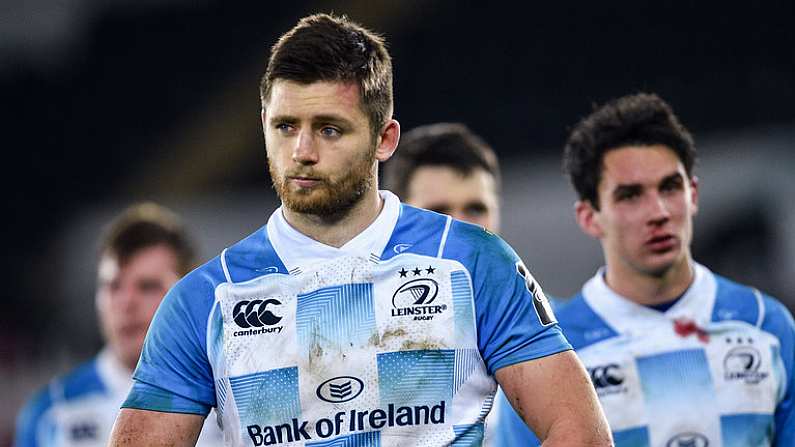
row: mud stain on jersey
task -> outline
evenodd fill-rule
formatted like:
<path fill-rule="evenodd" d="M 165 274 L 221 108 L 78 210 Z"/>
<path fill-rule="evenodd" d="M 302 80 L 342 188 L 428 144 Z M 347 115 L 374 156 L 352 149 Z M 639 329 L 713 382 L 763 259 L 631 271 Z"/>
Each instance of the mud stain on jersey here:
<path fill-rule="evenodd" d="M 437 350 L 443 348 L 443 344 L 437 340 L 427 339 L 421 340 L 405 340 L 401 346 L 401 350 Z"/>
<path fill-rule="evenodd" d="M 404 329 L 400 328 L 394 329 L 388 329 L 382 334 L 375 333 L 370 337 L 368 341 L 370 345 L 377 347 L 383 347 L 389 340 L 397 338 L 403 337 L 408 334 Z"/>

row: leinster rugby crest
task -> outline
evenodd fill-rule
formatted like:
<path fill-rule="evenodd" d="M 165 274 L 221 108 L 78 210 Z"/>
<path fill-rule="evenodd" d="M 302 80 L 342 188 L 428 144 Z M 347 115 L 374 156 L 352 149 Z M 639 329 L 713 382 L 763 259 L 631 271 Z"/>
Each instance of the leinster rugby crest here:
<path fill-rule="evenodd" d="M 435 303 L 439 290 L 439 284 L 436 278 L 436 268 L 430 265 L 424 268 L 418 266 L 411 269 L 402 268 L 397 272 L 401 278 L 406 278 L 392 295 L 392 317 L 413 316 L 413 320 L 432 320 L 434 316 L 440 314 L 448 308 L 446 304 Z"/>
<path fill-rule="evenodd" d="M 523 279 L 527 289 L 533 297 L 533 305 L 540 322 L 543 326 L 547 326 L 558 322 L 557 321 L 547 298 L 539 285 L 529 271 L 521 261 L 519 261 L 515 264 L 517 272 Z"/>

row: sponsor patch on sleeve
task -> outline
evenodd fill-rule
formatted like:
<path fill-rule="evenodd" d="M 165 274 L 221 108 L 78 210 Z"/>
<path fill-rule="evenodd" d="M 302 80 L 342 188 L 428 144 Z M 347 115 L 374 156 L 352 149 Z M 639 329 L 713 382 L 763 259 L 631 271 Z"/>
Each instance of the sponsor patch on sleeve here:
<path fill-rule="evenodd" d="M 523 263 L 519 260 L 516 264 L 517 273 L 523 278 L 527 289 L 533 297 L 533 305 L 539 320 L 542 326 L 547 326 L 558 322 L 553 312 L 548 300 L 540 286 Z"/>

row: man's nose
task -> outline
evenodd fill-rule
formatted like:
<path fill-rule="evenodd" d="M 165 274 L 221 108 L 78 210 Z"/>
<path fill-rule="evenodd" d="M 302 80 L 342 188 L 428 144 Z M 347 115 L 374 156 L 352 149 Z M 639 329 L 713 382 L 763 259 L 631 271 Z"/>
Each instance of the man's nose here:
<path fill-rule="evenodd" d="M 138 300 L 135 291 L 129 286 L 124 286 L 116 290 L 113 297 L 117 309 L 122 312 L 130 311 L 134 309 L 137 304 Z"/>
<path fill-rule="evenodd" d="M 297 163 L 307 165 L 316 164 L 318 161 L 318 152 L 315 143 L 314 135 L 312 134 L 311 130 L 301 130 L 296 139 L 295 140 L 295 145 L 293 149 L 292 160 Z"/>
<path fill-rule="evenodd" d="M 648 222 L 652 225 L 661 225 L 667 222 L 670 218 L 670 212 L 668 208 L 668 204 L 662 196 L 658 194 L 654 194 L 650 199 L 650 213 Z"/>

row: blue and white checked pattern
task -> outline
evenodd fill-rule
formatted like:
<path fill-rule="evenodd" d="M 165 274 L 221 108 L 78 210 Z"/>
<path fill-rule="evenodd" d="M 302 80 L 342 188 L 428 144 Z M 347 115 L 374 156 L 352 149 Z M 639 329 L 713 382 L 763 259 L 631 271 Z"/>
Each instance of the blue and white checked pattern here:
<path fill-rule="evenodd" d="M 460 388 L 469 378 L 478 366 L 482 364 L 482 360 L 477 349 L 459 349 L 455 351 L 454 383 L 453 394 L 456 394 Z"/>
<path fill-rule="evenodd" d="M 772 421 L 772 416 L 764 414 L 740 414 L 736 415 L 721 416 L 721 435 L 723 442 L 723 447 L 736 447 L 759 446 L 771 445 L 774 434 L 769 429 L 773 426 Z"/>
<path fill-rule="evenodd" d="M 376 328 L 373 298 L 373 286 L 369 283 L 362 284 L 348 284 L 324 288 L 308 293 L 298 295 L 296 323 L 299 343 L 303 348 L 308 350 L 311 345 L 318 344 L 324 347 L 336 347 L 349 349 L 350 345 L 359 346 L 365 344 L 369 338 L 376 334 Z"/>
<path fill-rule="evenodd" d="M 231 389 L 234 396 L 241 422 L 241 427 L 253 424 L 267 425 L 281 423 L 292 418 L 301 416 L 298 381 L 298 368 L 292 367 L 229 378 Z"/>
<path fill-rule="evenodd" d="M 223 416 L 226 402 L 227 398 L 227 388 L 229 384 L 229 380 L 226 378 L 223 378 L 216 380 L 216 386 L 217 394 L 216 392 L 217 400 L 217 405 L 216 410 L 219 416 Z"/>
<path fill-rule="evenodd" d="M 481 446 L 484 438 L 485 426 L 481 423 L 475 423 L 477 424 L 459 425 L 453 426 L 453 430 L 456 436 L 455 440 L 451 445 L 454 447 L 477 447 Z"/>
<path fill-rule="evenodd" d="M 486 398 L 481 409 L 479 416 L 479 420 L 484 421 L 493 408 L 495 396 L 491 396 Z"/>
<path fill-rule="evenodd" d="M 382 353 L 377 356 L 380 396 L 382 405 L 393 403 L 397 405 L 427 405 L 450 399 L 453 394 L 453 386 L 455 355 L 455 350 L 419 350 Z"/>
<path fill-rule="evenodd" d="M 683 406 L 691 407 L 691 402 L 700 402 L 714 400 L 714 388 L 708 362 L 703 349 L 690 349 L 677 351 L 651 356 L 638 358 L 636 362 L 646 402 L 647 410 L 650 415 L 658 414 L 662 416 Z M 681 397 L 688 396 L 687 400 Z"/>
<path fill-rule="evenodd" d="M 613 432 L 615 447 L 649 447 L 649 435 L 647 426 L 619 431 Z"/>
<path fill-rule="evenodd" d="M 455 319 L 455 333 L 456 341 L 460 344 L 464 344 L 474 336 L 474 318 L 473 301 L 469 278 L 466 272 L 459 270 L 450 272 L 451 281 L 452 295 Z"/>
<path fill-rule="evenodd" d="M 224 336 L 223 315 L 220 308 L 220 304 L 216 303 L 213 310 L 212 318 L 209 322 L 208 326 L 208 350 L 210 363 L 219 369 L 224 362 Z"/>

